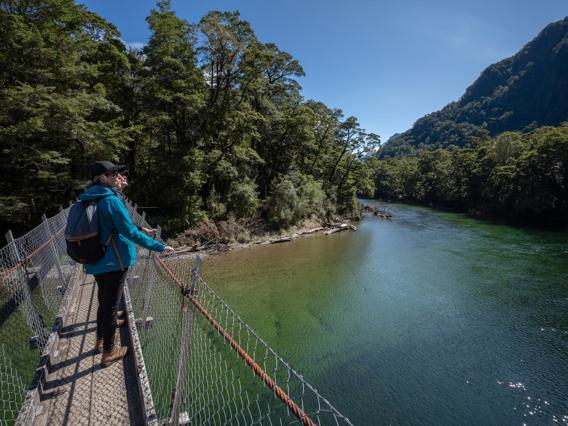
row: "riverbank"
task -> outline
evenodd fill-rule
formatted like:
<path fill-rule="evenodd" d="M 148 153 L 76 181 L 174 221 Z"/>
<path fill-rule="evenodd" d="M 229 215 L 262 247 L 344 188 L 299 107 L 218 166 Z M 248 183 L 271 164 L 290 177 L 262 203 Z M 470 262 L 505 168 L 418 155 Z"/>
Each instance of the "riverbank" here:
<path fill-rule="evenodd" d="M 463 214 L 472 219 L 479 220 L 489 224 L 496 225 L 512 226 L 518 228 L 537 230 L 554 231 L 568 231 L 568 223 L 533 217 L 507 217 L 493 212 L 486 206 L 469 207 L 463 206 L 450 206 L 438 203 L 429 203 L 408 199 L 398 199 L 380 198 L 364 199 L 362 201 L 367 202 L 371 201 L 373 202 L 391 204 L 399 204 L 414 207 L 428 208 L 441 213 L 452 213 Z"/>
<path fill-rule="evenodd" d="M 211 255 L 258 245 L 278 244 L 292 241 L 296 239 L 322 233 L 328 235 L 344 231 L 357 231 L 357 219 L 340 220 L 333 223 L 325 223 L 315 219 L 307 220 L 285 230 L 273 231 L 268 230 L 262 223 L 257 221 L 236 220 L 231 218 L 226 221 L 212 222 L 204 222 L 198 226 L 182 233 L 166 241 L 175 248 L 177 253 L 193 253 L 202 255 Z"/>
<path fill-rule="evenodd" d="M 313 238 L 301 238 L 288 244 L 275 244 L 212 256 L 204 262 L 203 273 L 209 285 L 268 343 L 333 401 L 342 401 L 353 424 L 397 424 L 406 418 L 410 424 L 520 424 L 528 419 L 537 424 L 550 424 L 568 413 L 568 355 L 566 348 L 568 325 L 566 318 L 568 258 L 568 234 L 511 227 L 472 219 L 464 215 L 399 204 L 387 205 L 394 219 L 388 222 L 369 214 L 357 225 L 358 231 L 327 238 L 320 234 Z M 363 203 L 383 208 L 384 204 L 368 200 Z"/>

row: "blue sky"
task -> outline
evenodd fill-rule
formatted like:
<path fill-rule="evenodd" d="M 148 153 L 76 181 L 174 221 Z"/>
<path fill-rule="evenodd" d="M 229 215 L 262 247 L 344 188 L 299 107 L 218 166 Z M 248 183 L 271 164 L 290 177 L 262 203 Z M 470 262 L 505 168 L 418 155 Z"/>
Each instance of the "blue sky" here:
<path fill-rule="evenodd" d="M 485 67 L 515 53 L 549 23 L 568 16 L 568 0 L 478 0 L 474 1 L 452 0 L 398 0 L 286 0 L 275 2 L 268 0 L 173 0 L 172 6 L 179 16 L 194 24 L 210 10 L 240 10 L 242 18 L 250 22 L 261 42 L 273 42 L 299 60 L 307 75 L 300 80 L 305 98 L 320 100 L 330 107 L 342 109 L 346 116 L 355 115 L 363 128 L 379 134 L 384 142 L 393 134 L 407 130 L 421 116 L 439 109 L 448 103 L 459 98 Z M 90 0 L 80 2 L 118 26 L 124 41 L 139 46 L 147 41 L 150 35 L 145 18 L 156 2 L 145 0 Z"/>

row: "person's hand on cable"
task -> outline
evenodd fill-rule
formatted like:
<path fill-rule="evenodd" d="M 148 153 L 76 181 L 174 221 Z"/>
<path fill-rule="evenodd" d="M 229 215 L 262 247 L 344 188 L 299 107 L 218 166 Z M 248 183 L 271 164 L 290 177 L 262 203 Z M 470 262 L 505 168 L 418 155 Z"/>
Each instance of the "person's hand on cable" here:
<path fill-rule="evenodd" d="M 174 253 L 175 251 L 175 249 L 174 248 L 170 246 L 166 246 L 163 252 L 165 254 Z"/>

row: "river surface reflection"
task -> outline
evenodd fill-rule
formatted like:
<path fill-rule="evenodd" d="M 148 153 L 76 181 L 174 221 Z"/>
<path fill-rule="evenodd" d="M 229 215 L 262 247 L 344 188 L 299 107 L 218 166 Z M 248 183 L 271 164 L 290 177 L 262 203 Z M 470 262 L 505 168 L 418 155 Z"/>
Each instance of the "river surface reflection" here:
<path fill-rule="evenodd" d="M 389 205 L 394 218 L 389 223 L 368 215 L 359 225 L 358 231 L 308 237 L 284 244 L 257 246 L 205 259 L 204 274 L 209 283 L 265 340 L 355 424 L 434 424 L 438 425 L 477 424 L 568 424 L 568 236 L 567 232 L 528 230 L 482 222 L 457 214 L 437 212 L 426 208 Z"/>

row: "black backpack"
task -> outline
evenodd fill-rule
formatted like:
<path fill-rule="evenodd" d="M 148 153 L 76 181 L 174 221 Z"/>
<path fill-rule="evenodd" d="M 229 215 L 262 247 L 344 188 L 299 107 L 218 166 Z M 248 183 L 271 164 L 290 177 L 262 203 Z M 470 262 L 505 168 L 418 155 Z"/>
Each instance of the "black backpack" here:
<path fill-rule="evenodd" d="M 67 250 L 67 254 L 75 261 L 82 264 L 94 263 L 102 258 L 113 236 L 112 232 L 103 245 L 99 241 L 99 225 L 98 204 L 97 200 L 94 201 L 79 201 L 73 204 L 70 209 L 65 230 L 65 235 Z"/>

